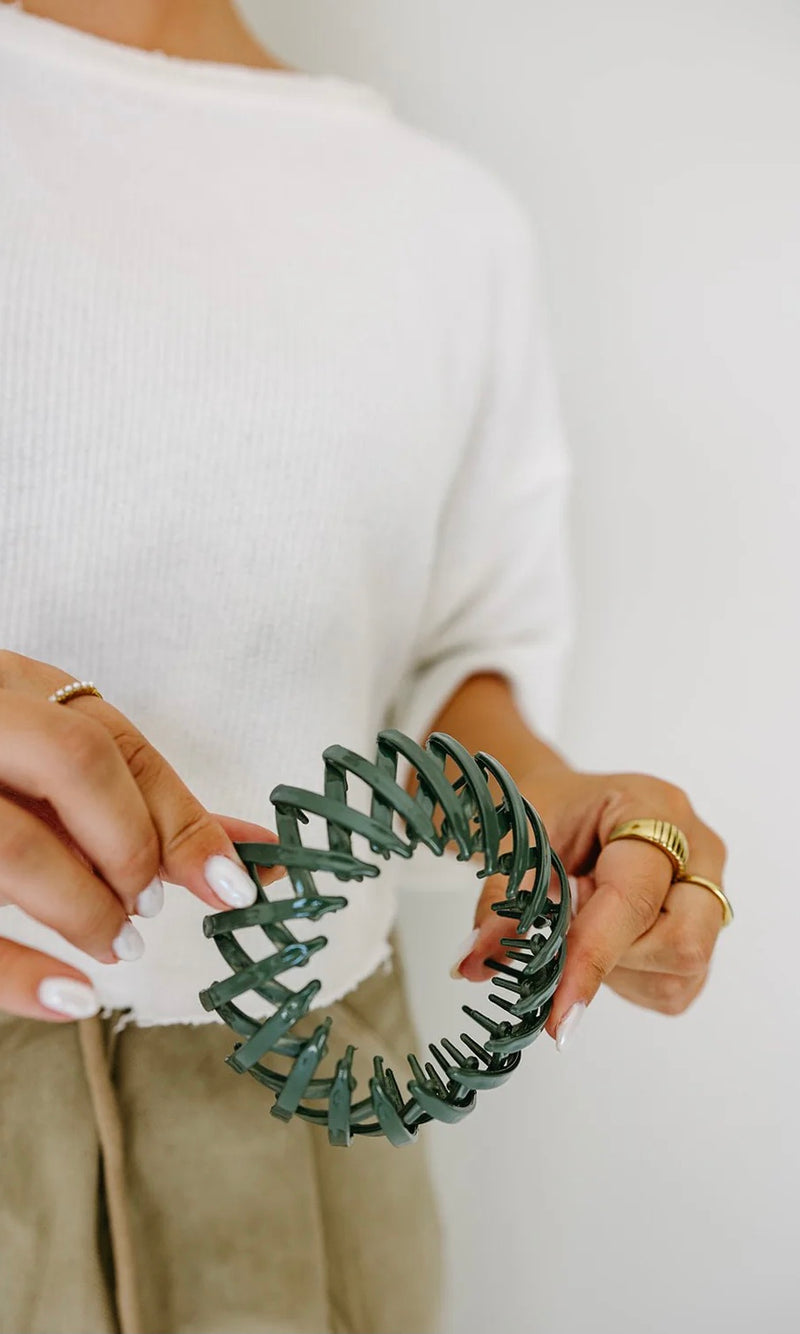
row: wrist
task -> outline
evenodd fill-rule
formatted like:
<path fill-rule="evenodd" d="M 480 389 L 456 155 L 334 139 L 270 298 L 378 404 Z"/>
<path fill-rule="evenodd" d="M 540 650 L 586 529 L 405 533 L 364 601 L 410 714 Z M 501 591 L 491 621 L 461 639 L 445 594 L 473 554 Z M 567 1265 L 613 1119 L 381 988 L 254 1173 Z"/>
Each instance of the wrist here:
<path fill-rule="evenodd" d="M 596 851 L 595 842 L 598 813 L 603 801 L 603 791 L 597 781 L 597 776 L 574 768 L 565 762 L 533 766 L 517 778 L 517 787 L 541 817 L 551 845 L 570 874 L 577 874 L 592 861 Z"/>
<path fill-rule="evenodd" d="M 540 775 L 571 768 L 563 756 L 526 725 L 517 708 L 507 679 L 497 672 L 479 672 L 464 681 L 428 730 L 452 734 L 473 754 L 483 750 L 504 766 L 518 785 L 522 775 Z"/>

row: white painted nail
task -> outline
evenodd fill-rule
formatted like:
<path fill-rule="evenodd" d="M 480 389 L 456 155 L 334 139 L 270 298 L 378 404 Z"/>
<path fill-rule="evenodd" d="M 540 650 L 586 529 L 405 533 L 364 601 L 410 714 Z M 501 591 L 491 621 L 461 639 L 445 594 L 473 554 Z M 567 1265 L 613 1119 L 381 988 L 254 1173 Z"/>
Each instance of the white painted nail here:
<path fill-rule="evenodd" d="M 144 941 L 133 923 L 127 919 L 118 935 L 112 943 L 112 949 L 118 960 L 125 961 L 134 961 L 141 957 L 145 949 Z"/>
<path fill-rule="evenodd" d="M 556 1048 L 559 1052 L 564 1050 L 581 1020 L 586 1009 L 586 1004 L 582 1002 L 576 1002 L 567 1011 L 561 1020 L 556 1031 Z"/>
<path fill-rule="evenodd" d="M 571 902 L 571 909 L 573 918 L 577 914 L 579 905 L 578 898 L 578 886 L 577 879 L 571 875 L 567 877 L 570 890 Z"/>
<path fill-rule="evenodd" d="M 136 910 L 139 915 L 146 918 L 155 917 L 162 910 L 164 903 L 164 887 L 160 877 L 156 876 L 138 895 L 136 901 Z"/>
<path fill-rule="evenodd" d="M 70 977 L 47 977 L 40 982 L 37 992 L 38 999 L 44 1007 L 64 1016 L 76 1019 L 87 1018 L 97 1013 L 100 1007 L 91 986 Z"/>
<path fill-rule="evenodd" d="M 474 928 L 460 945 L 450 971 L 450 977 L 457 979 L 462 979 L 464 975 L 459 972 L 459 964 L 470 954 L 479 934 L 479 928 Z"/>
<path fill-rule="evenodd" d="M 219 854 L 209 857 L 205 864 L 204 871 L 207 883 L 222 901 L 234 907 L 244 907 L 252 905 L 256 899 L 256 885 L 246 870 L 227 856 Z"/>

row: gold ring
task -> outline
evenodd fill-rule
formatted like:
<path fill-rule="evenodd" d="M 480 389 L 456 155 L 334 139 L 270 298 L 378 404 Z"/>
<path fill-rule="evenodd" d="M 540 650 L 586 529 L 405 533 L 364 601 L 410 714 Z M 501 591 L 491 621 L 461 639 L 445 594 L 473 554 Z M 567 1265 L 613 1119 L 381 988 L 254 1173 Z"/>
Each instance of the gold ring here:
<path fill-rule="evenodd" d="M 48 697 L 48 702 L 65 703 L 70 699 L 80 695 L 95 695 L 102 699 L 101 694 L 92 681 L 74 681 L 61 687 Z"/>
<path fill-rule="evenodd" d="M 714 894 L 721 904 L 723 911 L 723 927 L 728 925 L 733 921 L 734 915 L 733 909 L 731 904 L 721 887 L 714 882 L 704 877 L 692 874 L 685 873 L 676 877 L 676 883 L 690 883 L 700 885 Z"/>
<path fill-rule="evenodd" d="M 633 838 L 654 844 L 667 854 L 673 866 L 673 879 L 684 874 L 688 862 L 689 846 L 686 836 L 677 826 L 668 821 L 651 818 L 637 818 L 625 822 L 616 827 L 608 837 L 607 843 L 621 838 Z"/>

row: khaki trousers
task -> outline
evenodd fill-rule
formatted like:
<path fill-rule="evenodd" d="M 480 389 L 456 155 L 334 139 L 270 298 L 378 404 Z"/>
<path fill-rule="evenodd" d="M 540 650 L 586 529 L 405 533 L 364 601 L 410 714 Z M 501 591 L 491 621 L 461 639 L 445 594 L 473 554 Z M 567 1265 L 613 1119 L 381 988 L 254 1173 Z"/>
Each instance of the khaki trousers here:
<path fill-rule="evenodd" d="M 429 1171 L 424 1125 L 415 1143 L 397 1150 L 382 1139 L 358 1138 L 348 1150 L 329 1146 L 325 1131 L 296 1119 L 287 1124 L 268 1114 L 273 1096 L 247 1075 L 237 1076 L 223 1061 L 236 1039 L 224 1025 L 115 1026 L 115 1017 L 55 1025 L 0 1014 L 0 1331 L 4 1334 L 235 1334 L 425 1334 L 438 1329 L 442 1282 L 441 1229 Z M 348 1041 L 358 1046 L 353 1068 L 363 1097 L 375 1053 L 382 1051 L 403 1085 L 408 1051 L 420 1051 L 406 997 L 396 938 L 391 969 L 379 970 L 327 1011 L 333 1016 L 332 1049 L 338 1057 Z M 116 1155 L 109 1151 L 106 1121 L 117 1132 Z M 98 1109 L 96 1080 L 105 1083 L 106 1104 Z M 305 1016 L 301 1031 L 310 1032 L 322 1015 Z"/>

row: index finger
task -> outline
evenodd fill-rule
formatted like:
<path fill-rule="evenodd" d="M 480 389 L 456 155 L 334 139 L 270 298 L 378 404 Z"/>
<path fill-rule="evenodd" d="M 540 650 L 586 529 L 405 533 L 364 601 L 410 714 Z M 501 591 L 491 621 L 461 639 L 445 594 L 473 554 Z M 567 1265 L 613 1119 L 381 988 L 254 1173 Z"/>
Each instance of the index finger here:
<path fill-rule="evenodd" d="M 594 870 L 595 892 L 574 919 L 569 932 L 566 963 L 560 984 L 555 993 L 546 1029 L 552 1037 L 566 1013 L 576 1004 L 588 1005 L 607 976 L 634 941 L 650 929 L 657 918 L 673 881 L 673 867 L 669 856 L 655 845 L 640 840 L 627 838 L 608 843 L 600 852 Z"/>
<path fill-rule="evenodd" d="M 199 801 L 160 752 L 129 719 L 106 700 L 92 695 L 74 697 L 65 707 L 82 712 L 98 721 L 107 729 L 122 755 L 141 793 L 157 833 L 160 850 L 160 868 L 169 882 L 183 886 L 215 910 L 222 906 L 245 907 L 255 902 L 257 886 L 235 849 L 233 842 L 222 825 Z"/>
<path fill-rule="evenodd" d="M 224 827 L 205 809 L 167 761 L 129 719 L 101 695 L 81 694 L 52 707 L 80 714 L 102 724 L 115 743 L 137 785 L 156 832 L 161 858 L 159 867 L 169 881 L 184 886 L 212 908 L 250 906 L 257 896 L 257 885 L 245 867 Z M 41 701 L 72 680 L 63 668 L 0 649 L 0 683 L 7 688 Z"/>

